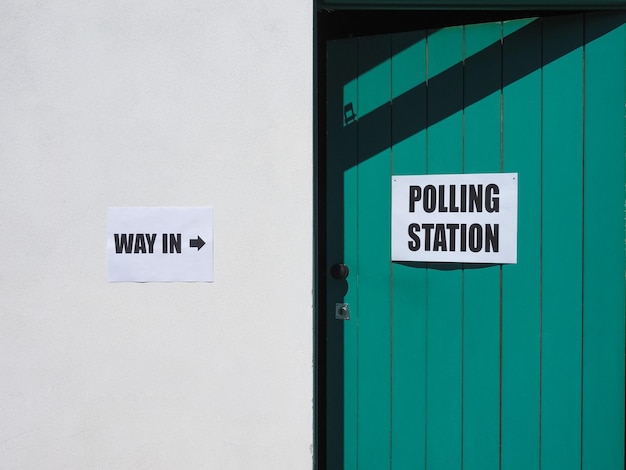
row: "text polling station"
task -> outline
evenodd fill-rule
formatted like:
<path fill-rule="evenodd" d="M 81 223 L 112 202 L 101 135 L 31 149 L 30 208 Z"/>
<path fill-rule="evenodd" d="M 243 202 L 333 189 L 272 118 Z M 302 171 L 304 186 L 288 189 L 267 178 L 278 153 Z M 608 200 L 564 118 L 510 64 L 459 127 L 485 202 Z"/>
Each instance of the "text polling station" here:
<path fill-rule="evenodd" d="M 495 173 L 489 174 L 410 175 L 392 177 L 392 260 L 408 262 L 437 262 L 513 264 L 517 262 L 517 229 L 518 173 Z"/>

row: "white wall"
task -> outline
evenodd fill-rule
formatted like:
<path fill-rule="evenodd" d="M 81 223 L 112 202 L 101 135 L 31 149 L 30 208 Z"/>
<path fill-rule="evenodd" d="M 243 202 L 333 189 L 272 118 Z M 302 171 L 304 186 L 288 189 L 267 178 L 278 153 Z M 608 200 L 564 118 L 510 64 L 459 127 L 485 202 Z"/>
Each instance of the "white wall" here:
<path fill-rule="evenodd" d="M 246 0 L 82 0 L 3 0 L 0 4 L 0 469 L 194 469 L 311 469 L 312 411 L 312 10 L 311 0 L 250 1 Z M 152 284 L 108 283 L 106 260 L 106 209 L 110 206 L 208 206 L 215 207 L 215 283 L 156 283 Z"/>

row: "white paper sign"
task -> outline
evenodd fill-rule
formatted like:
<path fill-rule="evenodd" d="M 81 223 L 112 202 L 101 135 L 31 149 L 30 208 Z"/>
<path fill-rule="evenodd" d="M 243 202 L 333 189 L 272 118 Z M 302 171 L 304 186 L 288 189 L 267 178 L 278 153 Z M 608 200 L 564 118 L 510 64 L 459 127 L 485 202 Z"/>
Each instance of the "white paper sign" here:
<path fill-rule="evenodd" d="M 495 173 L 489 174 L 420 175 L 392 176 L 392 260 L 414 262 L 501 263 L 513 264 L 517 262 L 517 204 L 518 198 L 517 173 Z"/>
<path fill-rule="evenodd" d="M 213 209 L 208 207 L 108 207 L 107 231 L 108 278 L 110 282 L 165 282 L 184 281 L 213 282 Z"/>

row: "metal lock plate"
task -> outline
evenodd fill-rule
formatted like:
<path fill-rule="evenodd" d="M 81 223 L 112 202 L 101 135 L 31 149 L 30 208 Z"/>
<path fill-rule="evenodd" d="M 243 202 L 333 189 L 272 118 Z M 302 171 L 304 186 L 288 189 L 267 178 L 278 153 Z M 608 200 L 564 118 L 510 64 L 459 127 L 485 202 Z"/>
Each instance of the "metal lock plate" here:
<path fill-rule="evenodd" d="M 347 303 L 336 303 L 335 315 L 335 319 L 344 320 L 349 320 L 350 318 L 349 307 Z"/>

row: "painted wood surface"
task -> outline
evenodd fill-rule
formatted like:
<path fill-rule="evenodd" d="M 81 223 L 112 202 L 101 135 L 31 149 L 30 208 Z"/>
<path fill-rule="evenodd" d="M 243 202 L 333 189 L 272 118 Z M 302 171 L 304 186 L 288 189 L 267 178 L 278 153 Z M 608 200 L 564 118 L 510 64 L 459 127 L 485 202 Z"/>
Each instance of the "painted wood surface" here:
<path fill-rule="evenodd" d="M 426 460 L 426 391 L 427 271 L 398 263 L 392 263 L 392 309 L 390 318 L 392 327 L 392 433 L 393 437 L 391 461 L 393 470 L 402 470 L 408 462 L 414 462 L 416 466 L 424 465 Z M 398 96 L 412 89 L 419 90 L 409 102 L 392 105 L 392 136 L 402 134 L 403 123 L 415 120 L 421 123 L 423 130 L 393 145 L 392 174 L 426 174 L 426 87 L 418 88 L 426 81 L 426 31 L 392 35 L 392 95 Z"/>
<path fill-rule="evenodd" d="M 344 260 L 352 268 L 348 280 L 327 282 L 327 408 L 327 468 L 376 469 L 619 469 L 624 467 L 624 61 L 626 53 L 625 15 L 612 13 L 510 21 L 329 42 L 327 193 L 327 265 Z M 518 262 L 515 266 L 396 263 L 390 261 L 390 175 L 497 172 L 519 173 Z M 336 301 L 350 303 L 350 321 L 333 320 Z"/>
<path fill-rule="evenodd" d="M 467 470 L 497 470 L 499 465 L 500 388 L 501 266 L 489 266 L 473 269 L 470 264 L 462 270 L 463 280 L 463 450 L 463 468 Z M 465 173 L 496 173 L 501 171 L 502 127 L 501 115 L 503 98 L 501 87 L 483 97 L 481 93 L 485 76 L 501 76 L 502 56 L 501 48 L 502 26 L 499 22 L 491 24 L 471 25 L 464 27 L 464 88 L 463 169 Z"/>
<path fill-rule="evenodd" d="M 462 422 L 458 419 L 462 414 L 462 281 L 462 273 L 459 269 L 443 270 L 434 264 L 427 268 L 427 392 L 426 437 L 427 466 L 444 470 L 458 468 L 461 462 L 462 446 Z M 428 143 L 426 156 L 427 174 L 462 173 L 463 127 L 462 107 L 463 103 L 463 28 L 448 28 L 428 33 L 428 52 L 427 135 Z M 452 114 L 442 118 L 440 109 L 452 108 Z"/>
<path fill-rule="evenodd" d="M 525 196 L 518 201 L 518 264 L 503 266 L 502 299 L 502 348 L 501 453 L 502 469 L 538 468 L 540 456 L 541 276 L 541 129 L 542 122 L 541 101 L 542 23 L 533 19 L 503 23 L 503 100 L 503 168 L 505 172 L 517 171 L 520 175 L 518 191 Z M 527 75 L 517 78 L 520 66 L 531 70 Z M 513 35 L 518 30 L 519 40 Z"/>

